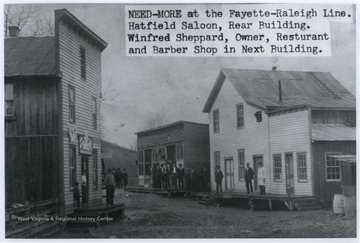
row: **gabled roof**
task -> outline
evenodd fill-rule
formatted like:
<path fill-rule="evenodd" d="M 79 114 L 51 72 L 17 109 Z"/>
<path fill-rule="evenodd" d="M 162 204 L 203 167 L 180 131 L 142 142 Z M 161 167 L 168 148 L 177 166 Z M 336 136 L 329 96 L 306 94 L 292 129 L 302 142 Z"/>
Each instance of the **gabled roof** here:
<path fill-rule="evenodd" d="M 55 45 L 55 36 L 47 36 L 45 37 L 24 37 L 6 38 L 4 46 L 5 54 L 5 77 L 14 77 L 37 76 L 52 76 L 56 74 Z"/>
<path fill-rule="evenodd" d="M 234 69 L 222 69 L 203 109 L 203 112 L 210 112 L 213 104 L 225 80 L 228 80 L 243 99 L 249 104 L 265 111 L 274 110 L 278 108 L 283 108 L 303 105 L 314 108 L 335 109 L 355 109 L 355 97 L 340 84 L 330 73 L 320 72 L 279 71 L 252 70 Z M 278 81 L 281 80 L 282 102 L 279 99 L 279 88 Z"/>

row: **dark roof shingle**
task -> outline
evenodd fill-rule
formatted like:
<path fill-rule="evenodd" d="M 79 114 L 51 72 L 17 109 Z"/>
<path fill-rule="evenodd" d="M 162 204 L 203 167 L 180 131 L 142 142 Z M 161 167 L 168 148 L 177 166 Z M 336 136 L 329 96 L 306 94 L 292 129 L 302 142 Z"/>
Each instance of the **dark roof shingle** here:
<path fill-rule="evenodd" d="M 55 36 L 47 36 L 45 37 L 28 37 L 6 38 L 4 47 L 5 51 L 5 77 L 15 77 L 38 76 L 51 76 L 56 75 L 55 45 Z"/>

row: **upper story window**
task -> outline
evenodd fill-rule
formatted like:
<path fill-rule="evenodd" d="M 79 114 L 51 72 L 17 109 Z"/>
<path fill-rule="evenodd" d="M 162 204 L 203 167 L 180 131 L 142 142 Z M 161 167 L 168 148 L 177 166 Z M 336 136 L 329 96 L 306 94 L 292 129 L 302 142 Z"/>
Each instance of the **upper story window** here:
<path fill-rule="evenodd" d="M 244 108 L 243 104 L 239 104 L 236 106 L 237 118 L 237 126 L 238 130 L 239 128 L 243 128 L 244 126 Z"/>
<path fill-rule="evenodd" d="M 217 109 L 215 110 L 213 110 L 213 129 L 214 133 L 219 133 L 220 131 L 219 110 Z"/>
<path fill-rule="evenodd" d="M 15 116 L 14 105 L 14 97 L 13 88 L 13 84 L 5 84 L 5 116 L 8 117 Z"/>
<path fill-rule="evenodd" d="M 69 122 L 71 123 L 75 123 L 75 87 L 71 86 L 69 86 Z"/>
<path fill-rule="evenodd" d="M 96 130 L 97 128 L 97 107 L 96 98 L 94 97 L 92 97 L 92 128 Z"/>
<path fill-rule="evenodd" d="M 86 79 L 86 51 L 84 47 L 80 47 L 80 66 L 81 74 L 81 78 Z"/>

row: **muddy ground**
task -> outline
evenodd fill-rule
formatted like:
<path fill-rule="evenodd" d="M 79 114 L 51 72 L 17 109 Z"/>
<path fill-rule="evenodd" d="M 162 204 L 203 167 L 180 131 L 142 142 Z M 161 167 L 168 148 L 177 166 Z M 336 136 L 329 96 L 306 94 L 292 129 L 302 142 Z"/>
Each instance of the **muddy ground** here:
<path fill-rule="evenodd" d="M 149 194 L 131 193 L 116 189 L 116 202 L 125 202 L 125 219 L 104 223 L 94 230 L 68 229 L 54 237 L 59 238 L 132 238 L 254 238 L 339 238 L 356 237 L 356 217 L 334 215 L 331 209 L 323 210 L 299 211 L 275 210 L 271 211 L 265 210 L 250 211 L 246 208 L 214 205 L 208 205 L 197 204 L 198 200 L 179 197 L 168 198 L 164 196 Z"/>

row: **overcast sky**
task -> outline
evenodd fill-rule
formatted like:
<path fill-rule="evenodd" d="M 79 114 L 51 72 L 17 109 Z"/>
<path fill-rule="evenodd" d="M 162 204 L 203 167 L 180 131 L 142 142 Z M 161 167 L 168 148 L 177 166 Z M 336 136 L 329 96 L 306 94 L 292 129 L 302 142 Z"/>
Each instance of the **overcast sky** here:
<path fill-rule="evenodd" d="M 116 4 L 48 4 L 42 6 L 44 12 L 53 15 L 55 9 L 66 8 L 92 30 L 108 43 L 108 47 L 104 51 L 102 55 L 102 74 L 103 90 L 107 93 L 108 97 L 117 96 L 113 101 L 107 101 L 103 110 L 103 138 L 109 141 L 117 143 L 122 146 L 129 147 L 136 138 L 135 133 L 144 129 L 146 119 L 156 113 L 161 112 L 165 113 L 168 123 L 183 120 L 204 123 L 208 123 L 208 115 L 201 112 L 221 68 L 256 69 L 270 70 L 273 65 L 277 66 L 277 70 L 306 71 L 320 71 L 329 72 L 345 86 L 355 96 L 355 82 L 356 78 L 355 65 L 355 24 L 331 23 L 332 57 L 256 57 L 252 58 L 238 57 L 225 58 L 213 57 L 126 57 L 125 52 L 125 18 L 124 5 Z"/>

